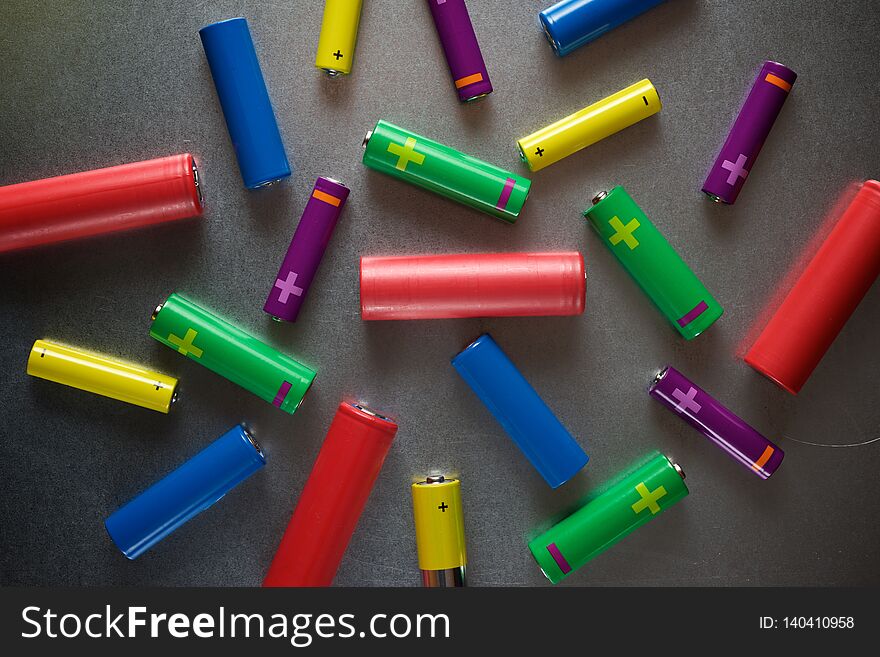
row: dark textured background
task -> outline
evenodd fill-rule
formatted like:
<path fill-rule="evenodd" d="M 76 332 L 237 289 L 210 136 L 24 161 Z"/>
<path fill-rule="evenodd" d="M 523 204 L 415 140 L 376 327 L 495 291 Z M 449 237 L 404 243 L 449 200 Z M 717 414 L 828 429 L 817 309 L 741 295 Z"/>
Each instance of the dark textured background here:
<path fill-rule="evenodd" d="M 8 184 L 190 150 L 200 161 L 208 197 L 205 219 L 0 257 L 0 329 L 4 393 L 0 402 L 0 581 L 5 584 L 259 585 L 340 398 L 359 399 L 399 420 L 400 430 L 336 579 L 342 585 L 418 585 L 409 482 L 432 468 L 462 476 L 472 585 L 537 585 L 545 582 L 525 547 L 526 540 L 575 507 L 585 494 L 656 449 L 675 457 L 687 473 L 691 496 L 566 581 L 571 584 L 740 585 L 880 583 L 877 478 L 880 444 L 854 449 L 811 448 L 781 437 L 829 443 L 859 442 L 878 436 L 877 374 L 880 291 L 873 288 L 797 399 L 756 374 L 738 358 L 765 306 L 852 183 L 880 175 L 878 77 L 880 10 L 876 2 L 673 0 L 562 60 L 555 58 L 537 27 L 537 13 L 548 1 L 470 0 L 469 5 L 496 92 L 478 105 L 458 104 L 427 9 L 422 1 L 366 0 L 353 76 L 331 82 L 312 68 L 322 8 L 319 2 L 3 2 L 0 6 L 0 183 Z M 360 254 L 579 249 L 585 253 L 588 273 L 587 309 L 583 317 L 386 323 L 359 320 L 357 263 Z M 662 113 L 532 176 L 533 192 L 517 225 L 510 226 L 373 172 L 360 165 L 362 135 L 381 117 L 502 166 L 517 168 L 515 140 L 644 77 L 651 77 L 665 102 Z M 251 422 L 267 452 L 268 467 L 134 563 L 123 558 L 106 536 L 101 522 L 114 509 L 242 419 Z M 292 418 L 148 338 L 150 310 L 176 289 L 319 370 L 317 382 L 301 410 Z M 591 232 L 580 214 L 596 191 L 622 183 L 723 304 L 727 313 L 707 333 L 690 343 L 680 340 Z M 247 16 L 295 174 L 289 181 L 259 193 L 243 189 L 197 33 L 204 24 L 237 15 Z M 449 364 L 449 358 L 483 330 L 489 330 L 593 458 L 585 471 L 556 492 L 548 488 Z M 35 338 L 47 338 L 152 366 L 182 379 L 183 398 L 167 416 L 25 376 L 26 355 Z M 658 366 L 673 364 L 786 449 L 786 461 L 771 481 L 758 480 L 649 398 L 644 389 Z M 698 190 L 763 59 L 777 59 L 796 69 L 800 77 L 735 208 L 713 206 Z M 353 191 L 298 324 L 275 325 L 260 309 L 315 177 L 341 178 Z"/>

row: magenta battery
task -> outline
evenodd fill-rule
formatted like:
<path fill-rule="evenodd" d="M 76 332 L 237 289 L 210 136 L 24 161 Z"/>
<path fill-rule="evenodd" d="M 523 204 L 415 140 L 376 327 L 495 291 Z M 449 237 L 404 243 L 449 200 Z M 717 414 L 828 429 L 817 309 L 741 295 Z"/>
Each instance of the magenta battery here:
<path fill-rule="evenodd" d="M 493 89 L 467 8 L 464 0 L 427 0 L 455 87 L 461 102 L 469 102 L 483 97 L 491 93 Z"/>
<path fill-rule="evenodd" d="M 295 322 L 325 252 L 349 193 L 349 189 L 342 183 L 331 178 L 319 177 L 310 196 L 265 304 L 264 311 L 277 321 Z"/>
<path fill-rule="evenodd" d="M 674 368 L 668 365 L 657 374 L 649 389 L 649 395 L 683 419 L 731 457 L 762 479 L 767 479 L 779 468 L 785 452 Z"/>
<path fill-rule="evenodd" d="M 765 61 L 741 109 L 719 154 L 705 181 L 702 190 L 711 200 L 718 203 L 733 204 L 741 190 L 797 78 L 796 72 L 777 62 Z"/>

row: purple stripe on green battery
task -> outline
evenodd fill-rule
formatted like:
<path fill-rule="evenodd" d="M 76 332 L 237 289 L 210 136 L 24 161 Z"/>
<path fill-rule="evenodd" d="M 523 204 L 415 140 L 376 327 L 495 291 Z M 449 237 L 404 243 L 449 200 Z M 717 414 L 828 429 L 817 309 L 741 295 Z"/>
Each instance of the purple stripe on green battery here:
<path fill-rule="evenodd" d="M 496 207 L 501 210 L 505 210 L 515 186 L 516 182 L 513 178 L 507 178 L 504 185 L 503 189 Z"/>
<path fill-rule="evenodd" d="M 280 408 L 284 401 L 289 391 L 292 387 L 291 383 L 284 380 L 281 386 L 273 401 L 273 405 Z"/>
<path fill-rule="evenodd" d="M 693 309 L 676 321 L 681 327 L 685 327 L 699 317 L 704 312 L 709 309 L 706 301 L 701 300 Z"/>
<path fill-rule="evenodd" d="M 649 394 L 688 423 L 731 457 L 762 479 L 767 479 L 777 470 L 783 459 L 785 452 L 672 367 L 668 366 L 658 374 L 649 389 Z"/>
<path fill-rule="evenodd" d="M 556 563 L 559 567 L 563 574 L 567 574 L 571 571 L 571 567 L 558 548 L 555 543 L 550 543 L 546 548 Z"/>
<path fill-rule="evenodd" d="M 471 101 L 491 93 L 493 89 L 467 8 L 464 0 L 427 0 L 459 98 L 463 102 Z"/>
<path fill-rule="evenodd" d="M 733 204 L 745 183 L 766 139 L 788 96 L 797 77 L 796 73 L 778 62 L 766 61 L 763 65 L 746 99 L 715 162 L 708 175 L 702 189 L 712 200 L 720 203 Z"/>
<path fill-rule="evenodd" d="M 306 205 L 289 247 L 264 305 L 264 310 L 275 319 L 294 322 L 297 318 L 350 191 L 341 183 L 329 178 L 319 177 Z"/>

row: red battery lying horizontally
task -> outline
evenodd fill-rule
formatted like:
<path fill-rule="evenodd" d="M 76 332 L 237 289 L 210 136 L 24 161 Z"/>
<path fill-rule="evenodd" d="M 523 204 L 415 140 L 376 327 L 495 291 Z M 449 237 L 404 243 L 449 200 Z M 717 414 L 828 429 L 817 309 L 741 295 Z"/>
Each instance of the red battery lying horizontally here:
<path fill-rule="evenodd" d="M 744 358 L 745 362 L 793 394 L 797 394 L 859 303 L 880 273 L 880 181 L 868 180 L 861 188 L 807 267 Z"/>
<path fill-rule="evenodd" d="M 583 256 L 577 252 L 552 253 L 457 254 L 403 257 L 362 257 L 360 268 L 361 315 L 363 320 L 395 320 L 488 317 L 577 315 L 585 310 L 585 271 Z"/>
<path fill-rule="evenodd" d="M 202 200 L 197 167 L 191 154 L 181 154 L 156 159 L 0 187 L 0 253 L 8 251 L 198 216 L 202 214 Z"/>
<path fill-rule="evenodd" d="M 263 587 L 306 587 L 329 586 L 332 582 L 398 428 L 394 422 L 361 406 L 343 402 L 338 409 L 263 583 Z"/>

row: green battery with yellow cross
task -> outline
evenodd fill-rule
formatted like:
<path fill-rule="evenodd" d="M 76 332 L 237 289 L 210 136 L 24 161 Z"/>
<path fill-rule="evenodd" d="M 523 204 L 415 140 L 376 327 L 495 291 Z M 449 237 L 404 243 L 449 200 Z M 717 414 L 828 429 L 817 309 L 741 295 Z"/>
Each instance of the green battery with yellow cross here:
<path fill-rule="evenodd" d="M 163 304 L 157 307 L 152 316 L 151 337 L 233 382 L 291 415 L 296 411 L 316 376 L 316 372 L 174 292 Z"/>
<path fill-rule="evenodd" d="M 514 223 L 519 215 L 529 193 L 531 182 L 520 176 L 384 121 L 379 121 L 373 130 L 366 134 L 363 144 L 364 148 L 363 163 L 368 167 L 436 193 L 510 223 Z"/>
<path fill-rule="evenodd" d="M 592 199 L 592 207 L 585 211 L 584 215 L 613 254 L 678 332 L 686 339 L 693 339 L 714 323 L 723 314 L 724 310 L 622 186 L 616 186 L 609 192 L 601 192 Z"/>
<path fill-rule="evenodd" d="M 682 469 L 660 453 L 655 453 L 650 460 L 581 508 L 530 542 L 528 547 L 546 577 L 555 584 L 689 494 Z"/>

